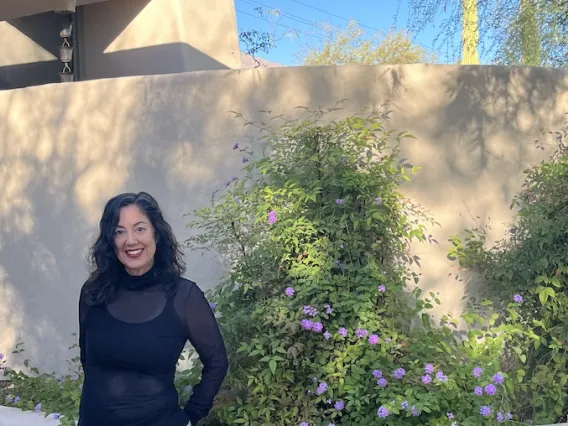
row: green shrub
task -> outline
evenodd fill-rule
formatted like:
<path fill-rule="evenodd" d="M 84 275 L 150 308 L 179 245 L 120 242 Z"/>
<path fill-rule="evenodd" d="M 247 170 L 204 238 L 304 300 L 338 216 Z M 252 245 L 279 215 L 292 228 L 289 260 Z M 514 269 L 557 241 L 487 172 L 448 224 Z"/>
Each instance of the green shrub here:
<path fill-rule="evenodd" d="M 19 342 L 12 354 L 21 357 L 25 367 L 29 369 L 28 373 L 7 367 L 5 355 L 0 355 L 0 370 L 3 370 L 6 381 L 4 387 L 0 389 L 0 403 L 24 410 L 46 413 L 45 416 L 60 420 L 61 426 L 75 426 L 75 421 L 78 416 L 80 398 L 83 379 L 77 356 L 69 361 L 69 374 L 61 375 L 42 373 L 35 367 L 31 366 L 29 359 L 23 358 L 23 343 Z M 76 348 L 75 344 L 70 349 Z"/>
<path fill-rule="evenodd" d="M 458 261 L 463 268 L 479 273 L 486 284 L 486 295 L 496 300 L 498 312 L 514 320 L 518 314 L 526 326 L 535 336 L 528 350 L 522 350 L 526 377 L 514 390 L 519 418 L 533 420 L 536 424 L 551 423 L 564 418 L 567 411 L 568 313 L 568 168 L 567 145 L 568 126 L 558 131 L 551 132 L 559 145 L 549 159 L 525 170 L 525 180 L 521 191 L 515 198 L 511 207 L 519 208 L 514 221 L 507 231 L 508 237 L 494 243 L 488 236 L 487 228 L 480 227 L 467 230 L 464 237 L 456 236 L 451 239 L 453 246 L 449 256 Z M 515 298 L 524 301 L 517 311 L 508 311 L 507 304 L 499 301 L 511 301 L 511 292 L 519 293 Z"/>
<path fill-rule="evenodd" d="M 442 328 L 433 328 L 425 310 L 440 302 L 435 294 L 421 301 L 419 290 L 406 288 L 418 284 L 418 275 L 409 268 L 420 260 L 409 253 L 411 241 L 436 243 L 426 230 L 435 223 L 420 208 L 402 196 L 398 187 L 419 169 L 399 158 L 400 142 L 413 136 L 385 129 L 386 114 L 358 115 L 335 121 L 325 119 L 330 110 L 317 109 L 307 120 L 288 120 L 270 115 L 268 123 L 245 123 L 259 132 L 263 155 L 257 158 L 250 147 L 233 146 L 245 165 L 242 176 L 228 179 L 225 192 L 213 198 L 211 206 L 195 211 L 190 225 L 196 235 L 187 241 L 190 248 L 216 251 L 229 265 L 228 275 L 212 293 L 229 353 L 230 370 L 215 407 L 205 424 L 244 425 L 448 425 L 454 422 L 461 425 L 494 424 L 511 419 L 507 412 L 516 405 L 510 398 L 523 373 L 516 369 L 532 334 L 518 317 L 497 320 L 488 302 L 483 307 L 490 320 L 474 313 L 463 316 L 472 325 L 468 335 L 460 337 L 454 330 L 457 320 L 447 317 Z M 515 347 L 507 357 L 507 370 L 502 363 L 503 348 Z M 511 312 L 516 312 L 517 304 L 510 303 Z"/>

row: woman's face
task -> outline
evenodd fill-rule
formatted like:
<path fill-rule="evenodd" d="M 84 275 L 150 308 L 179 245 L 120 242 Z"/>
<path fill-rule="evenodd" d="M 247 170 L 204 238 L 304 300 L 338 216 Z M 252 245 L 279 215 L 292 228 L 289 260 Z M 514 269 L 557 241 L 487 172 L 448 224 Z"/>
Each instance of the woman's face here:
<path fill-rule="evenodd" d="M 150 221 L 144 213 L 135 205 L 130 205 L 120 210 L 120 215 L 119 222 L 114 232 L 115 251 L 119 260 L 124 266 L 126 271 L 131 275 L 141 275 L 150 270 L 153 265 L 156 250 L 155 231 Z"/>

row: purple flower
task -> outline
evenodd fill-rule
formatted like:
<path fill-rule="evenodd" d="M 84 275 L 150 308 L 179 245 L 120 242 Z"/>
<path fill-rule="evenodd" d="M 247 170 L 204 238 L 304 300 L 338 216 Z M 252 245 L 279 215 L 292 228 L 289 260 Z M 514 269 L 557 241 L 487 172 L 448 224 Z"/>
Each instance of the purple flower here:
<path fill-rule="evenodd" d="M 523 302 L 523 297 L 519 294 L 515 294 L 513 297 L 514 302 L 520 304 L 524 303 Z"/>
<path fill-rule="evenodd" d="M 326 340 L 329 340 L 331 337 L 332 336 L 331 333 L 330 333 L 326 331 L 323 335 Z"/>
<path fill-rule="evenodd" d="M 249 161 L 247 157 L 242 157 L 241 163 L 242 162 L 244 164 L 248 162 Z"/>
<path fill-rule="evenodd" d="M 210 302 L 209 305 L 211 309 L 212 309 L 216 308 L 217 304 L 218 303 L 212 302 Z"/>
<path fill-rule="evenodd" d="M 380 196 L 375 198 L 375 202 L 377 205 L 381 205 L 382 203 L 382 199 Z"/>
<path fill-rule="evenodd" d="M 423 384 L 430 384 L 432 382 L 432 378 L 429 374 L 425 374 L 427 375 L 422 376 L 421 380 Z"/>
<path fill-rule="evenodd" d="M 387 343 L 387 344 L 391 342 L 391 338 L 387 337 L 386 339 L 385 337 L 385 343 Z"/>
<path fill-rule="evenodd" d="M 377 383 L 379 386 L 384 388 L 388 383 L 386 379 L 384 378 L 380 378 L 377 382 Z"/>
<path fill-rule="evenodd" d="M 272 225 L 273 224 L 277 221 L 277 212 L 273 210 L 268 213 L 268 224 Z"/>
<path fill-rule="evenodd" d="M 425 374 L 426 373 L 430 375 L 430 374 L 434 373 L 434 366 L 431 364 L 426 364 L 424 367 Z"/>
<path fill-rule="evenodd" d="M 386 291 L 386 287 L 383 285 L 379 285 L 377 288 L 379 292 L 384 293 Z"/>
<path fill-rule="evenodd" d="M 449 420 L 455 419 L 453 418 L 455 417 L 454 414 L 451 412 L 447 412 L 446 415 Z"/>
<path fill-rule="evenodd" d="M 408 401 L 404 401 L 401 403 L 401 407 L 403 410 L 407 410 L 408 408 Z"/>
<path fill-rule="evenodd" d="M 368 333 L 368 331 L 364 329 L 360 329 L 358 328 L 356 332 L 357 336 L 360 338 L 364 338 Z"/>
<path fill-rule="evenodd" d="M 334 407 L 337 411 L 342 411 L 344 409 L 345 405 L 343 401 L 340 400 L 335 402 Z"/>
<path fill-rule="evenodd" d="M 342 205 L 343 203 L 343 199 L 337 199 L 336 202 L 338 205 Z"/>
<path fill-rule="evenodd" d="M 389 414 L 389 413 L 388 409 L 383 406 L 380 406 L 377 412 L 378 417 L 382 418 L 386 418 Z"/>
<path fill-rule="evenodd" d="M 330 305 L 329 304 L 325 304 L 327 305 L 324 305 L 325 311 L 326 314 L 331 315 L 333 311 Z"/>
<path fill-rule="evenodd" d="M 237 150 L 239 148 L 239 144 L 237 143 L 236 142 L 233 146 L 233 150 Z"/>
<path fill-rule="evenodd" d="M 397 368 L 393 373 L 393 377 L 397 379 L 401 379 L 406 375 L 406 371 L 402 368 Z"/>
<path fill-rule="evenodd" d="M 506 420 L 510 420 L 509 421 L 513 419 L 513 416 L 510 412 L 506 414 Z"/>
<path fill-rule="evenodd" d="M 312 327 L 312 330 L 317 333 L 321 333 L 323 329 L 323 326 L 321 322 L 315 322 Z"/>
<path fill-rule="evenodd" d="M 315 317 L 318 313 L 318 312 L 317 308 L 310 306 L 304 306 L 303 310 L 304 314 L 309 315 L 307 316 Z"/>
<path fill-rule="evenodd" d="M 42 404 L 40 403 L 38 403 L 35 408 L 35 412 L 41 412 Z"/>
<path fill-rule="evenodd" d="M 383 375 L 382 371 L 378 370 L 374 370 L 373 373 L 372 373 L 374 377 L 378 379 L 383 377 Z"/>
<path fill-rule="evenodd" d="M 326 382 L 321 382 L 318 386 L 316 390 L 317 395 L 321 395 L 326 392 L 327 392 L 328 388 L 328 386 Z"/>
<path fill-rule="evenodd" d="M 493 384 L 489 384 L 485 386 L 484 390 L 486 394 L 492 396 L 496 394 L 496 388 Z"/>
<path fill-rule="evenodd" d="M 13 395 L 7 395 L 6 398 L 7 403 L 11 404 L 14 400 L 12 396 Z"/>
<path fill-rule="evenodd" d="M 303 319 L 301 322 L 301 325 L 304 330 L 312 330 L 313 326 L 314 326 L 313 322 L 307 319 Z"/>
<path fill-rule="evenodd" d="M 436 372 L 436 379 L 440 382 L 445 383 L 443 382 L 447 382 L 448 378 L 443 372 L 444 371 L 440 370 Z"/>
<path fill-rule="evenodd" d="M 20 400 L 20 398 L 21 397 L 17 396 L 15 397 L 13 402 L 17 404 Z"/>
<path fill-rule="evenodd" d="M 485 405 L 481 407 L 480 408 L 480 414 L 485 417 L 489 417 L 491 414 L 491 408 Z"/>
<path fill-rule="evenodd" d="M 503 384 L 504 382 L 504 376 L 500 372 L 493 375 L 492 379 L 495 384 Z"/>
<path fill-rule="evenodd" d="M 476 386 L 474 390 L 474 394 L 477 396 L 482 396 L 483 394 L 483 388 L 479 386 Z"/>
<path fill-rule="evenodd" d="M 477 378 L 481 377 L 482 373 L 483 373 L 483 369 L 479 367 L 475 367 L 472 373 L 475 378 Z"/>
<path fill-rule="evenodd" d="M 374 334 L 373 334 L 369 336 L 369 342 L 371 345 L 375 345 L 378 344 L 379 340 L 379 336 Z"/>
<path fill-rule="evenodd" d="M 295 292 L 295 289 L 292 287 L 287 287 L 285 290 L 285 294 L 287 297 L 291 297 L 294 296 Z"/>
<path fill-rule="evenodd" d="M 416 416 L 415 417 L 420 415 L 420 413 L 418 409 L 413 405 L 411 408 L 411 409 L 412 416 Z"/>
<path fill-rule="evenodd" d="M 344 337 L 348 336 L 347 335 L 347 331 L 346 328 L 342 327 L 340 329 L 339 327 L 338 334 L 339 334 Z"/>
<path fill-rule="evenodd" d="M 3 360 L 4 358 L 4 354 L 2 353 L 0 353 L 0 360 Z"/>
<path fill-rule="evenodd" d="M 502 412 L 498 412 L 496 416 L 498 422 L 501 423 L 505 421 L 505 418 Z"/>
<path fill-rule="evenodd" d="M 298 425 L 301 426 L 309 426 L 309 423 L 305 422 L 302 422 Z"/>

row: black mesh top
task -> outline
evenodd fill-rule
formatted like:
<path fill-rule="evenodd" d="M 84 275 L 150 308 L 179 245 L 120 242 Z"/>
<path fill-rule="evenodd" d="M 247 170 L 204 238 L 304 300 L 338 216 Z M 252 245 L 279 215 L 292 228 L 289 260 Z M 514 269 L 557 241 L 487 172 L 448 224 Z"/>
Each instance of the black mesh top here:
<path fill-rule="evenodd" d="M 225 347 L 214 315 L 203 293 L 194 282 L 180 278 L 175 293 L 169 296 L 159 283 L 152 269 L 143 275 L 134 277 L 124 273 L 120 289 L 109 304 L 91 306 L 86 304 L 84 287 L 79 304 L 80 330 L 79 338 L 80 354 L 85 376 L 81 400 L 79 426 L 186 426 L 190 421 L 193 426 L 208 413 L 227 371 L 228 365 Z M 178 403 L 178 394 L 174 386 L 174 376 L 177 362 L 187 340 L 193 345 L 204 367 L 201 382 L 194 389 L 193 395 L 182 410 Z"/>

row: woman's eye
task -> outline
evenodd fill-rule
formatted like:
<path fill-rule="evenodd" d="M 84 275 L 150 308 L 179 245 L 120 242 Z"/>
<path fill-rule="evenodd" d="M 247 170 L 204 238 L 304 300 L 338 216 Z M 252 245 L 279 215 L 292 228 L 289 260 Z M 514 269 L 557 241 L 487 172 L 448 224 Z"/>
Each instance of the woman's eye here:
<path fill-rule="evenodd" d="M 121 230 L 115 230 L 114 235 L 117 236 L 122 234 L 124 232 Z"/>
<path fill-rule="evenodd" d="M 145 229 L 146 228 L 140 227 L 138 229 L 137 227 L 137 232 L 143 232 Z"/>

